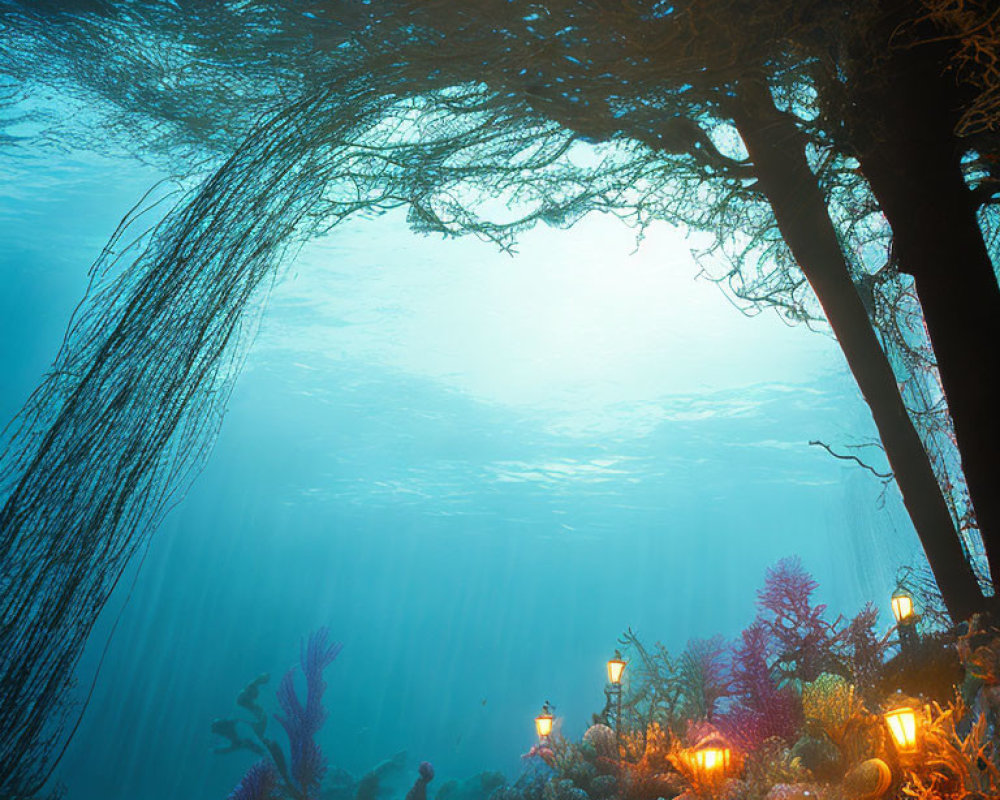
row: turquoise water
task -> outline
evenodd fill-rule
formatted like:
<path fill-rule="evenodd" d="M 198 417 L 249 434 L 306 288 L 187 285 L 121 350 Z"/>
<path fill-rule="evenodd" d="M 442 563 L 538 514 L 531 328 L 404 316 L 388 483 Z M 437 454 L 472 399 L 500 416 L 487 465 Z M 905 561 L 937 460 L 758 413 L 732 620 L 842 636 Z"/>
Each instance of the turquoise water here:
<path fill-rule="evenodd" d="M 874 439 L 874 428 L 833 340 L 768 314 L 746 319 L 697 270 L 678 232 L 654 228 L 636 252 L 634 233 L 611 219 L 589 218 L 571 231 L 539 230 L 525 236 L 514 259 L 483 243 L 416 237 L 392 214 L 349 224 L 306 249 L 278 283 L 208 465 L 156 534 L 138 574 L 130 573 L 111 602 L 79 670 L 81 691 L 89 685 L 114 620 L 121 615 L 80 728 L 57 771 L 71 798 L 223 798 L 253 760 L 244 754 L 213 754 L 212 719 L 233 714 L 236 693 L 260 672 L 269 672 L 268 709 L 279 676 L 296 663 L 300 639 L 324 624 L 345 648 L 327 673 L 329 718 L 319 740 L 330 762 L 358 775 L 401 750 L 409 755 L 404 787 L 420 759 L 434 762 L 440 783 L 491 768 L 515 777 L 533 740 L 532 718 L 546 698 L 555 703 L 565 731 L 578 736 L 603 704 L 603 665 L 626 627 L 678 650 L 691 636 L 734 635 L 753 617 L 753 596 L 768 565 L 796 553 L 821 583 L 821 599 L 846 614 L 888 595 L 897 564 L 915 560 L 916 541 L 897 500 L 868 475 L 807 445 L 814 438 L 837 444 Z M 86 289 L 87 269 L 121 217 L 159 175 L 130 161 L 24 151 L 2 152 L 0 284 L 0 412 L 11 418 L 53 358 L 70 314 Z"/>

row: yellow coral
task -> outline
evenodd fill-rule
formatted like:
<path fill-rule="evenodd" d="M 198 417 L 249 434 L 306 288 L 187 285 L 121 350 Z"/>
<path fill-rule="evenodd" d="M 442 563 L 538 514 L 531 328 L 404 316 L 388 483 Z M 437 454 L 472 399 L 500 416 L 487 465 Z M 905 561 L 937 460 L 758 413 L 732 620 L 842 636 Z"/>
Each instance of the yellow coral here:
<path fill-rule="evenodd" d="M 992 744 L 985 718 L 979 715 L 967 735 L 959 734 L 956 724 L 969 712 L 959 700 L 945 707 L 934 704 L 926 708 L 926 722 L 921 757 L 907 769 L 902 791 L 903 795 L 921 800 L 956 800 L 972 795 L 993 799 L 1000 798 L 1000 771 L 991 756 Z"/>
<path fill-rule="evenodd" d="M 802 695 L 803 712 L 807 722 L 822 729 L 836 745 L 841 746 L 847 731 L 851 723 L 865 714 L 864 705 L 855 692 L 855 687 L 841 676 L 823 672 L 815 681 L 804 685 Z"/>
<path fill-rule="evenodd" d="M 746 797 L 751 798 L 761 798 L 766 796 L 771 788 L 779 784 L 793 784 L 806 783 L 812 781 L 812 775 L 802 764 L 800 759 L 796 757 L 782 740 L 775 738 L 767 741 L 745 760 L 745 771 Z"/>

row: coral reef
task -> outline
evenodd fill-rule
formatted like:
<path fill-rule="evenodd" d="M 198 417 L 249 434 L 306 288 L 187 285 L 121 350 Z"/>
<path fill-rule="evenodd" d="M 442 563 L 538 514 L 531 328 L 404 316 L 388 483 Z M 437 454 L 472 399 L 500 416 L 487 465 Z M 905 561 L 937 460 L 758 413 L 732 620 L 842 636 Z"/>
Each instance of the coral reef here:
<path fill-rule="evenodd" d="M 657 800 L 875 800 L 882 797 L 923 800 L 1000 800 L 1000 633 L 980 618 L 946 631 L 936 615 L 904 642 L 878 627 L 878 611 L 870 604 L 852 618 L 830 617 L 825 606 L 812 602 L 818 585 L 796 559 L 785 559 L 767 572 L 753 621 L 731 645 L 719 637 L 693 641 L 676 659 L 659 643 L 649 648 L 629 629 L 618 643 L 628 651 L 630 675 L 620 717 L 611 713 L 610 700 L 578 743 L 557 735 L 532 750 L 550 771 L 532 785 L 543 779 L 542 800 Z M 527 793 L 504 786 L 493 795 L 494 800 L 521 800 Z M 901 709 L 909 720 L 892 729 L 886 716 Z"/>
<path fill-rule="evenodd" d="M 245 750 L 266 758 L 254 764 L 229 796 L 229 800 L 381 800 L 386 794 L 386 780 L 404 771 L 407 753 L 401 752 L 381 763 L 357 780 L 344 769 L 330 769 L 316 739 L 327 715 L 322 701 L 325 688 L 323 674 L 342 649 L 340 643 L 329 642 L 326 629 L 319 629 L 301 645 L 299 668 L 288 670 L 275 692 L 280 712 L 273 715 L 284 731 L 288 740 L 288 756 L 276 740 L 268 737 L 268 714 L 260 703 L 261 688 L 270 680 L 268 674 L 262 674 L 249 683 L 237 696 L 236 703 L 247 714 L 213 720 L 211 731 L 227 743 L 215 749 L 218 754 Z M 417 779 L 407 800 L 426 800 L 426 786 L 433 777 L 433 769 L 427 761 L 420 765 Z M 479 795 L 467 794 L 451 800 L 484 800 L 490 791 L 484 789 Z M 305 681 L 304 698 L 296 691 L 296 675 L 300 670 Z"/>
<path fill-rule="evenodd" d="M 731 741 L 746 751 L 752 751 L 769 739 L 775 737 L 787 740 L 794 736 L 800 724 L 800 715 L 794 690 L 790 685 L 779 686 L 774 678 L 773 653 L 775 646 L 768 627 L 760 619 L 742 632 L 742 642 L 734 649 L 732 673 L 733 702 L 730 708 L 719 720 L 719 725 Z"/>
<path fill-rule="evenodd" d="M 323 673 L 343 648 L 340 643 L 327 644 L 327 630 L 321 629 L 310 637 L 301 654 L 300 662 L 306 683 L 306 696 L 304 705 L 297 695 L 294 682 L 295 670 L 290 670 L 283 679 L 276 694 L 283 713 L 274 717 L 286 731 L 289 742 L 289 763 L 287 771 L 282 770 L 286 781 L 297 797 L 308 798 L 315 796 L 328 767 L 315 738 L 327 716 L 321 699 L 325 688 Z"/>
<path fill-rule="evenodd" d="M 647 648 L 630 629 L 621 639 L 631 664 L 620 715 L 609 702 L 578 741 L 563 736 L 560 722 L 524 756 L 525 772 L 511 785 L 498 773 L 486 772 L 463 781 L 446 780 L 433 800 L 858 800 L 1000 800 L 1000 632 L 979 618 L 951 630 L 910 628 L 899 642 L 878 629 L 878 613 L 870 604 L 853 618 L 830 617 L 825 606 L 813 602 L 817 584 L 797 560 L 787 559 L 768 571 L 758 597 L 757 616 L 732 644 L 719 637 L 692 641 L 676 659 L 660 643 Z M 236 703 L 247 715 L 215 721 L 211 728 L 227 742 L 216 751 L 248 750 L 267 757 L 250 769 L 228 800 L 385 800 L 384 778 L 403 769 L 404 753 L 382 764 L 357 781 L 342 770 L 329 770 L 315 739 L 323 720 L 323 672 L 340 651 L 320 630 L 302 648 L 300 668 L 306 681 L 304 698 L 295 691 L 295 669 L 285 676 L 276 692 L 281 713 L 274 715 L 288 736 L 288 755 L 267 735 L 268 717 L 258 699 L 269 677 L 261 674 L 240 693 Z M 427 800 L 434 767 L 424 761 L 404 800 Z"/>
<path fill-rule="evenodd" d="M 315 739 L 327 716 L 321 700 L 325 689 L 323 673 L 340 652 L 342 644 L 328 642 L 328 630 L 322 628 L 311 635 L 300 650 L 300 667 L 306 683 L 306 695 L 303 703 L 295 689 L 295 668 L 287 672 L 275 693 L 282 713 L 274 716 L 286 733 L 289 745 L 287 758 L 277 742 L 267 737 L 267 714 L 259 703 L 260 688 L 269 680 L 269 675 L 262 674 L 248 684 L 237 697 L 236 704 L 250 713 L 251 719 L 239 718 L 218 719 L 212 722 L 211 730 L 228 741 L 228 745 L 217 749 L 221 754 L 245 748 L 257 754 L 267 753 L 270 760 L 257 763 L 246 775 L 230 797 L 245 800 L 278 796 L 301 800 L 317 800 L 328 765 Z M 249 727 L 257 741 L 239 735 L 240 722 Z"/>

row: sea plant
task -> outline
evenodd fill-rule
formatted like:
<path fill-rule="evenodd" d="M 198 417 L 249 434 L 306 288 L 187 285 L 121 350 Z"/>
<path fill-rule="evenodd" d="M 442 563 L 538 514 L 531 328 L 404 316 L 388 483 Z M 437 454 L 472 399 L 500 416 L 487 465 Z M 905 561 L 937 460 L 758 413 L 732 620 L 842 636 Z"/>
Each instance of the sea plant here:
<path fill-rule="evenodd" d="M 741 789 L 738 795 L 749 800 L 760 800 L 769 796 L 776 787 L 797 786 L 810 783 L 813 779 L 813 775 L 802 763 L 801 759 L 780 739 L 769 739 L 755 752 L 746 759 Z"/>
<path fill-rule="evenodd" d="M 230 795 L 230 800 L 317 800 L 323 778 L 328 768 L 326 760 L 315 738 L 327 717 L 321 700 L 326 686 L 322 675 L 343 648 L 340 642 L 328 642 L 328 629 L 322 628 L 312 634 L 301 646 L 300 665 L 306 684 L 305 700 L 300 699 L 295 686 L 295 667 L 286 673 L 275 693 L 282 713 L 273 715 L 285 731 L 288 739 L 288 756 L 276 741 L 266 736 L 267 715 L 257 701 L 259 689 L 268 679 L 266 675 L 260 676 L 249 684 L 237 698 L 237 704 L 251 712 L 252 721 L 245 720 L 257 738 L 257 742 L 239 735 L 237 728 L 238 720 L 230 719 L 213 721 L 212 730 L 230 741 L 229 746 L 218 750 L 223 753 L 243 747 L 257 753 L 266 752 L 268 757 L 251 768 Z"/>
<path fill-rule="evenodd" d="M 579 743 L 555 734 L 543 752 L 554 774 L 546 782 L 542 800 L 649 800 L 679 796 L 684 800 L 837 800 L 891 798 L 901 800 L 1000 800 L 1000 631 L 975 618 L 955 632 L 926 631 L 903 654 L 890 649 L 890 633 L 877 630 L 878 613 L 870 603 L 851 619 L 828 617 L 826 607 L 813 601 L 817 584 L 797 560 L 787 558 L 769 571 L 759 596 L 758 614 L 736 642 L 726 645 L 719 637 L 694 641 L 675 659 L 661 643 L 646 648 L 630 629 L 619 642 L 629 651 L 629 677 L 618 734 L 605 724 L 594 723 Z M 918 751 L 897 750 L 883 714 L 901 704 L 917 711 Z M 711 770 L 697 757 L 700 750 L 729 751 Z"/>
<path fill-rule="evenodd" d="M 729 739 L 746 752 L 753 751 L 769 739 L 776 737 L 790 743 L 801 725 L 800 701 L 794 687 L 790 685 L 779 686 L 773 670 L 773 640 L 767 625 L 758 619 L 742 632 L 740 643 L 734 648 L 732 674 L 733 700 L 728 710 L 718 719 L 719 728 Z"/>
<path fill-rule="evenodd" d="M 684 780 L 675 767 L 671 757 L 677 748 L 676 739 L 671 732 L 654 722 L 641 733 L 633 733 L 639 757 L 635 759 L 627 758 L 618 771 L 621 777 L 621 796 L 629 800 L 654 800 L 677 795 L 684 787 Z"/>
<path fill-rule="evenodd" d="M 919 762 L 905 764 L 905 780 L 901 789 L 902 795 L 920 800 L 957 800 L 961 798 L 1000 798 L 1000 770 L 996 762 L 996 743 L 990 734 L 985 716 L 978 717 L 966 733 L 960 732 L 960 722 L 969 711 L 959 699 L 944 706 L 932 702 L 926 709 L 924 722 L 923 755 Z"/>
<path fill-rule="evenodd" d="M 678 680 L 681 692 L 681 715 L 686 719 L 703 719 L 712 722 L 720 700 L 731 694 L 731 652 L 723 636 L 718 635 L 711 638 L 691 640 L 679 659 Z"/>
<path fill-rule="evenodd" d="M 802 704 L 805 721 L 808 727 L 827 736 L 838 748 L 842 748 L 848 731 L 852 724 L 864 716 L 865 709 L 853 686 L 842 676 L 824 673 L 814 681 L 805 685 L 802 694 Z"/>
<path fill-rule="evenodd" d="M 266 735 L 268 720 L 267 714 L 258 701 L 261 687 L 271 679 L 268 673 L 262 673 L 245 686 L 236 698 L 236 704 L 250 713 L 251 718 L 239 717 L 218 718 L 211 723 L 211 731 L 226 740 L 229 744 L 215 748 L 215 752 L 222 754 L 244 749 L 259 755 L 264 755 L 268 748 Z M 248 727 L 255 738 L 250 738 L 241 734 L 241 725 Z"/>
<path fill-rule="evenodd" d="M 819 585 L 796 558 L 785 558 L 766 571 L 764 587 L 758 592 L 759 623 L 773 642 L 770 646 L 775 655 L 775 666 L 783 678 L 801 681 L 812 681 L 822 673 L 836 668 L 836 652 L 844 641 L 844 633 L 840 628 L 842 617 L 830 623 L 825 617 L 826 605 L 812 603 L 812 596 Z"/>
<path fill-rule="evenodd" d="M 272 763 L 267 760 L 262 760 L 250 768 L 226 800 L 272 800 L 278 784 L 278 776 Z"/>

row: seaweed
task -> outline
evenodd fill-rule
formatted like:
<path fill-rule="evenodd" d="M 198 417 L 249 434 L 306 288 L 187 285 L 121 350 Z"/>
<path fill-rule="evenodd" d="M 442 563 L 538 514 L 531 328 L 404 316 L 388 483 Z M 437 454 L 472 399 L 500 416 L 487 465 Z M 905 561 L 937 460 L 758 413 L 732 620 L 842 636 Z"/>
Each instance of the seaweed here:
<path fill-rule="evenodd" d="M 245 686 L 236 698 L 236 704 L 250 712 L 253 717 L 249 720 L 242 717 L 231 717 L 215 719 L 211 724 L 211 731 L 228 741 L 228 745 L 216 747 L 215 752 L 222 754 L 244 749 L 259 755 L 264 755 L 267 750 L 266 740 L 267 714 L 257 701 L 261 687 L 269 681 L 270 677 L 268 673 L 263 673 Z M 241 724 L 249 727 L 256 738 L 256 740 L 240 735 L 239 728 Z"/>

